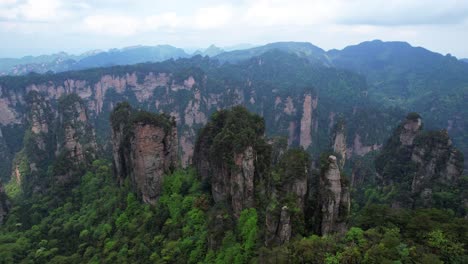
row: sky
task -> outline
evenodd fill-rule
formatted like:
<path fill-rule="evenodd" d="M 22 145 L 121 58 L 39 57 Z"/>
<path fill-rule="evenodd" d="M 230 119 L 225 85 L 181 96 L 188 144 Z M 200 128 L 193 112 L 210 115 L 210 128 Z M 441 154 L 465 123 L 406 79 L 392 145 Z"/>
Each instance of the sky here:
<path fill-rule="evenodd" d="M 263 0 L 163 0 L 0 0 L 0 57 L 16 57 L 55 53 L 61 51 L 77 54 L 96 49 L 107 50 L 111 48 L 120 48 L 128 46 L 168 44 L 187 49 L 192 49 L 206 47 L 212 44 L 223 47 L 246 43 L 258 45 L 279 41 L 307 41 L 326 50 L 335 48 L 339 49 L 368 40 L 380 39 L 386 41 L 405 41 L 414 46 L 421 46 L 433 51 L 445 54 L 449 53 L 460 58 L 468 57 L 468 0 Z"/>

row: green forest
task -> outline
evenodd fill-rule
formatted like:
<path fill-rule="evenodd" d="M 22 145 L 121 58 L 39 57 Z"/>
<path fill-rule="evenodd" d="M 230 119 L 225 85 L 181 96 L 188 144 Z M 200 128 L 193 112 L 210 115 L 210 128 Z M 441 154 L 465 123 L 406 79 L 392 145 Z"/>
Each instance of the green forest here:
<path fill-rule="evenodd" d="M 210 194 L 204 190 L 193 169 L 178 170 L 165 178 L 162 195 L 156 206 L 145 205 L 139 201 L 128 185 L 121 187 L 117 186 L 108 161 L 97 159 L 82 177 L 79 185 L 71 190 L 70 195 L 61 201 L 55 201 L 53 197 L 39 195 L 26 200 L 17 201 L 6 223 L 0 230 L 0 263 L 7 263 L 465 263 L 468 259 L 466 252 L 468 228 L 467 219 L 458 218 L 452 211 L 436 209 L 392 209 L 386 205 L 371 203 L 353 212 L 350 222 L 352 226 L 345 235 L 320 236 L 313 234 L 295 237 L 287 244 L 267 249 L 261 240 L 262 224 L 255 208 L 245 209 L 236 224 L 229 214 L 223 216 L 233 223 L 230 230 L 218 230 L 213 214 L 214 210 Z M 210 244 L 213 236 L 223 235 L 222 243 L 214 247 Z"/>
<path fill-rule="evenodd" d="M 79 182 L 69 186 L 66 191 L 58 193 L 45 193 L 35 192 L 26 196 L 20 187 L 10 182 L 5 188 L 14 205 L 5 223 L 0 228 L 0 263 L 461 263 L 468 263 L 468 221 L 459 212 L 448 207 L 430 208 L 392 208 L 386 192 L 371 184 L 360 190 L 359 200 L 353 199 L 351 212 L 347 217 L 347 232 L 321 235 L 312 228 L 305 227 L 298 231 L 296 227 L 309 222 L 304 218 L 293 221 L 293 238 L 283 243 L 266 245 L 265 209 L 260 201 L 257 206 L 243 209 L 238 217 L 234 216 L 229 203 L 215 202 L 210 191 L 210 186 L 203 181 L 195 168 L 178 169 L 164 176 L 161 195 L 155 205 L 142 203 L 134 191 L 130 177 L 120 185 L 113 174 L 111 160 L 95 159 L 79 177 Z M 213 142 L 212 152 L 224 159 L 223 153 L 238 153 L 242 147 L 263 142 L 263 119 L 247 112 L 244 107 L 216 112 L 202 135 L 210 137 Z M 270 153 L 271 166 L 263 166 L 261 171 L 278 191 L 296 178 L 307 177 L 304 173 L 304 165 L 310 162 L 309 154 L 299 149 L 290 149 L 284 153 L 284 142 L 279 141 L 267 152 L 268 147 L 261 144 L 263 151 Z M 153 125 L 161 124 L 161 116 L 145 112 L 137 120 L 160 118 Z M 322 161 L 321 169 L 309 172 L 313 175 L 327 170 L 329 165 Z M 122 104 L 111 117 L 115 122 L 119 121 L 116 115 L 127 105 Z M 462 190 L 468 188 L 468 181 L 466 175 L 460 182 Z M 295 205 L 294 201 L 287 197 L 278 201 Z M 234 172 L 238 170 L 232 160 L 227 160 Z M 48 170 L 43 177 L 53 177 L 54 170 Z M 262 198 L 260 188 L 256 188 L 257 197 Z"/>

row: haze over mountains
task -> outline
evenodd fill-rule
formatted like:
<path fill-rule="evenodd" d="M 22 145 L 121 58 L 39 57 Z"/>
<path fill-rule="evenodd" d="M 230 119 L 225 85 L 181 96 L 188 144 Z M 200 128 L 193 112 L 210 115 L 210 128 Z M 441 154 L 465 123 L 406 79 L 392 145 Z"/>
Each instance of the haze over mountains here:
<path fill-rule="evenodd" d="M 212 45 L 205 49 L 197 49 L 193 52 L 169 45 L 145 46 L 133 46 L 120 49 L 111 49 L 107 51 L 97 50 L 93 50 L 77 55 L 70 54 L 63 52 L 48 55 L 34 56 L 27 56 L 20 58 L 0 58 L 0 76 L 5 75 L 20 75 L 27 74 L 31 72 L 40 73 L 44 73 L 49 71 L 58 72 L 108 66 L 133 64 L 147 62 L 157 62 L 169 59 L 186 58 L 197 55 L 215 57 L 222 62 L 235 62 L 259 55 L 271 49 L 277 49 L 293 53 L 310 58 L 314 58 L 322 64 L 330 66 L 334 66 L 328 56 L 333 56 L 340 53 L 340 50 L 333 49 L 326 51 L 307 42 L 277 42 L 255 47 L 249 44 L 243 44 L 222 48 Z M 368 48 L 369 43 L 373 43 L 378 52 L 379 46 L 383 49 L 391 48 L 396 42 L 382 42 L 377 40 L 372 42 L 364 42 L 357 45 L 348 46 L 342 50 L 344 52 L 358 48 L 364 49 Z M 468 59 L 460 59 L 460 61 L 468 62 Z"/>

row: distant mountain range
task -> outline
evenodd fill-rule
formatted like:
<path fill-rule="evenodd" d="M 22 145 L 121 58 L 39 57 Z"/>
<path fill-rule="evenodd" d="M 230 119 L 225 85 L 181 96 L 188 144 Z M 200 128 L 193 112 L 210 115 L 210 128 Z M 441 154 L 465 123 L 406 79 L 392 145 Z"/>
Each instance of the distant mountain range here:
<path fill-rule="evenodd" d="M 466 63 L 468 63 L 468 58 L 463 58 L 465 59 L 459 59 L 462 61 Z"/>
<path fill-rule="evenodd" d="M 444 55 L 419 47 L 414 47 L 405 42 L 386 42 L 374 40 L 347 47 L 341 50 L 325 50 L 306 42 L 278 42 L 246 49 L 229 51 L 212 45 L 206 49 L 189 54 L 182 49 L 167 45 L 153 46 L 139 46 L 105 51 L 95 51 L 77 56 L 61 53 L 47 56 L 27 57 L 20 59 L 0 59 L 0 69 L 3 74 L 21 75 L 33 71 L 38 73 L 55 72 L 119 65 L 127 65 L 148 62 L 157 62 L 171 59 L 201 57 L 208 56 L 213 63 L 238 65 L 257 57 L 259 65 L 264 63 L 262 55 L 269 53 L 270 67 L 278 67 L 270 70 L 277 75 L 288 72 L 292 83 L 297 84 L 293 76 L 298 74 L 296 63 L 307 63 L 317 68 L 335 68 L 351 72 L 365 79 L 367 88 L 363 93 L 374 101 L 387 107 L 397 107 L 408 112 L 417 111 L 426 117 L 426 128 L 447 128 L 460 149 L 468 155 L 468 142 L 466 137 L 468 129 L 468 110 L 465 105 L 468 100 L 468 66 L 466 59 L 460 60 L 450 55 Z M 279 54 L 288 54 L 300 60 L 280 61 Z M 302 79 L 314 74 L 309 71 Z M 24 63 L 20 66 L 11 66 L 19 62 Z"/>

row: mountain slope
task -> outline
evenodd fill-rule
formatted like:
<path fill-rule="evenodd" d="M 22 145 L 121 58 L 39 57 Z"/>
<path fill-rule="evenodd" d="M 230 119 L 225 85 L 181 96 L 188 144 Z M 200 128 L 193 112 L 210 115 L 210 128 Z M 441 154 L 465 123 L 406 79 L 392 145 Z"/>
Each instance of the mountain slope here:
<path fill-rule="evenodd" d="M 156 62 L 171 59 L 175 59 L 190 56 L 181 49 L 168 45 L 159 45 L 157 46 L 142 46 L 130 47 L 118 50 L 118 49 L 111 50 L 107 52 L 102 52 L 95 55 L 84 58 L 79 61 L 74 65 L 73 69 L 83 69 L 97 67 L 103 67 L 117 65 L 126 65 L 147 62 Z"/>
<path fill-rule="evenodd" d="M 432 129 L 447 129 L 453 138 L 455 143 L 464 153 L 468 155 L 468 109 L 466 105 L 468 98 L 468 64 L 464 63 L 449 55 L 444 56 L 419 47 L 413 47 L 404 42 L 384 42 L 376 40 L 347 47 L 341 51 L 333 50 L 327 53 L 336 67 L 350 70 L 366 76 L 369 86 L 369 96 L 375 100 L 387 105 L 401 107 L 408 112 L 415 111 L 426 117 L 426 125 Z"/>
<path fill-rule="evenodd" d="M 237 62 L 248 59 L 252 57 L 258 56 L 268 51 L 274 50 L 276 49 L 285 52 L 297 55 L 301 57 L 305 57 L 312 61 L 317 61 L 323 64 L 328 64 L 329 62 L 326 56 L 325 51 L 320 48 L 315 46 L 310 43 L 306 42 L 276 42 L 249 49 L 232 51 L 219 54 L 215 58 L 223 62 Z"/>

